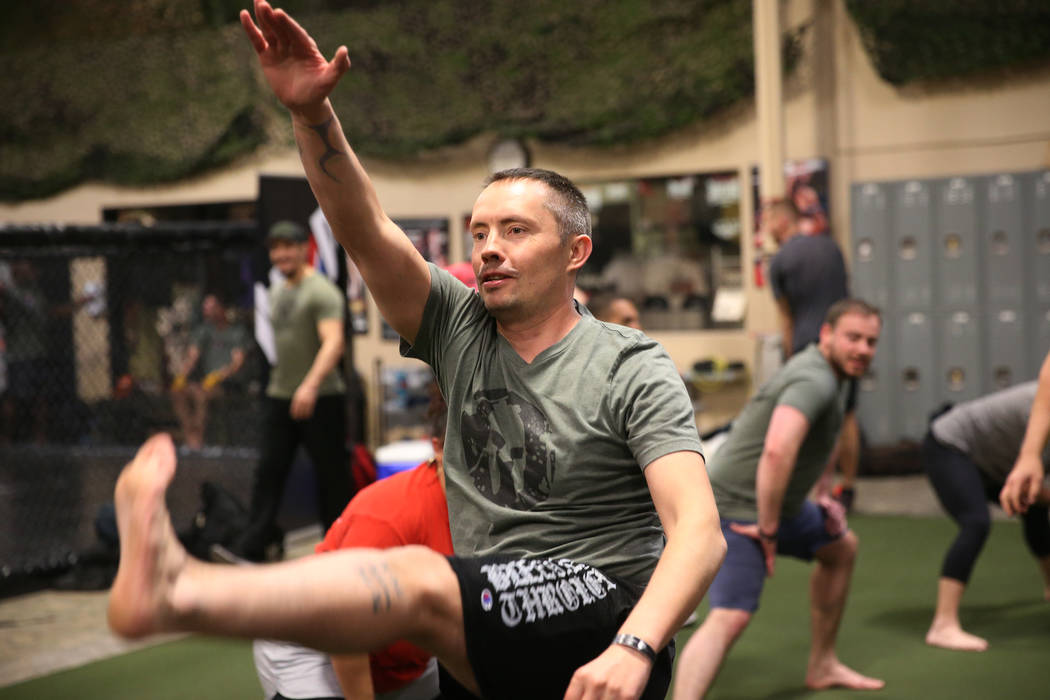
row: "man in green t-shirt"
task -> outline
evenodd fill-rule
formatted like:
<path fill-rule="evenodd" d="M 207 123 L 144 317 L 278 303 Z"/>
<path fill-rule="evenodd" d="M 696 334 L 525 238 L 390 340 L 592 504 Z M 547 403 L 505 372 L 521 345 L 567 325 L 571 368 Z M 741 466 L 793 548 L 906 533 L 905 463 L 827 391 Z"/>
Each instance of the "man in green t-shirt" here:
<path fill-rule="evenodd" d="M 708 468 L 728 547 L 727 556 L 709 591 L 711 611 L 681 653 L 675 683 L 675 698 L 694 699 L 706 694 L 731 646 L 742 633 L 756 612 L 765 576 L 772 576 L 777 553 L 817 562 L 811 581 L 812 641 L 806 676 L 806 686 L 815 689 L 834 687 L 877 690 L 884 682 L 862 675 L 838 661 L 834 646 L 849 587 L 858 539 L 846 526 L 844 508 L 826 492 L 844 411 L 843 383 L 863 375 L 873 358 L 881 327 L 879 311 L 860 299 L 844 299 L 830 306 L 821 329 L 819 342 L 797 354 L 753 396 L 732 425 L 728 436 Z M 816 503 L 806 497 L 820 479 Z"/>
<path fill-rule="evenodd" d="M 261 458 L 255 473 L 250 510 L 250 524 L 230 548 L 235 554 L 255 562 L 264 559 L 275 536 L 275 522 L 296 449 L 301 444 L 311 459 L 317 479 L 317 508 L 325 532 L 339 516 L 354 493 L 345 443 L 346 423 L 345 385 L 338 368 L 344 352 L 344 298 L 336 286 L 308 264 L 308 237 L 305 229 L 293 221 L 279 221 L 270 228 L 267 239 L 271 263 L 281 274 L 281 279 L 270 284 L 270 312 L 276 355 L 266 392 Z"/>
<path fill-rule="evenodd" d="M 229 321 L 225 305 L 216 293 L 208 293 L 202 301 L 202 324 L 194 331 L 180 370 L 176 375 L 171 387 L 173 407 L 180 424 L 186 446 L 192 449 L 200 449 L 204 442 L 208 402 L 220 394 L 224 383 L 235 378 L 243 364 L 248 341 L 243 326 Z"/>
<path fill-rule="evenodd" d="M 386 321 L 402 336 L 404 351 L 431 363 L 450 410 L 445 443 L 446 488 L 455 557 L 447 558 L 424 548 L 342 551 L 273 566 L 219 568 L 189 558 L 172 537 L 162 494 L 176 467 L 169 443 L 162 435 L 146 444 L 118 482 L 116 499 L 122 546 L 121 566 L 110 597 L 109 623 L 124 637 L 180 629 L 240 636 L 283 638 L 326 651 L 359 653 L 405 638 L 434 653 L 447 671 L 473 695 L 495 700 L 614 697 L 629 700 L 663 700 L 671 675 L 671 639 L 699 602 L 719 565 L 725 549 L 689 396 L 667 352 L 639 331 L 594 320 L 572 300 L 576 276 L 591 254 L 590 215 L 584 195 L 568 179 L 547 170 L 520 169 L 496 173 L 475 201 L 470 222 L 477 293 L 425 260 L 384 211 L 365 171 L 346 141 L 327 96 L 350 64 L 344 47 L 328 62 L 308 34 L 285 13 L 255 0 L 256 25 L 246 11 L 240 15 L 271 88 L 291 114 L 306 174 L 336 237 L 357 265 Z"/>

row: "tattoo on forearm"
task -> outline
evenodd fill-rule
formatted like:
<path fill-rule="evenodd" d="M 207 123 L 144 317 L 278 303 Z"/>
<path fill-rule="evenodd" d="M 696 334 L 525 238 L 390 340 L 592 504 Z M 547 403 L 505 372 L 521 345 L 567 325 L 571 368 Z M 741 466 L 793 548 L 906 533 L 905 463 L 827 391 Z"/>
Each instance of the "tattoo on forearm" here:
<path fill-rule="evenodd" d="M 341 156 L 347 156 L 345 152 L 339 150 L 333 146 L 330 140 L 329 135 L 330 128 L 334 121 L 334 116 L 320 124 L 312 125 L 308 127 L 319 136 L 326 149 L 324 153 L 318 158 L 318 166 L 322 172 L 335 181 L 339 183 L 339 179 L 328 170 L 326 164 L 333 158 Z"/>
<path fill-rule="evenodd" d="M 399 598 L 401 593 L 399 583 L 397 579 L 386 564 L 378 566 L 374 564 L 368 564 L 359 567 L 358 574 L 371 594 L 373 611 L 375 613 L 389 611 L 392 606 L 393 600 Z"/>

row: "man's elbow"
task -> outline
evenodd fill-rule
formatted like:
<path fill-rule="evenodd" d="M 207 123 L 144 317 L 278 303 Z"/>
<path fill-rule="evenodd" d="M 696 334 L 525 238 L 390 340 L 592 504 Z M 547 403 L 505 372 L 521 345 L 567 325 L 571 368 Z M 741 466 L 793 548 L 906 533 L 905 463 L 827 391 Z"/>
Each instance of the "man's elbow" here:
<path fill-rule="evenodd" d="M 716 520 L 715 526 L 709 532 L 709 542 L 708 551 L 709 560 L 716 570 L 721 567 L 727 553 L 727 543 L 720 525 Z"/>
<path fill-rule="evenodd" d="M 788 458 L 785 452 L 780 448 L 776 446 L 766 446 L 763 450 L 760 459 L 760 464 L 778 471 L 781 466 L 787 463 Z"/>

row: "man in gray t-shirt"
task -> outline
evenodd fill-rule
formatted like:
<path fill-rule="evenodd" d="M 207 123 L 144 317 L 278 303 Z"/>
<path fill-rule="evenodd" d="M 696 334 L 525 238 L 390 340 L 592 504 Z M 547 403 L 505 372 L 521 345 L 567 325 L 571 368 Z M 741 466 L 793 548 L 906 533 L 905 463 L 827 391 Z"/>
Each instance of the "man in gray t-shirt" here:
<path fill-rule="evenodd" d="M 960 604 L 974 566 L 992 526 L 987 502 L 995 502 L 1020 454 L 1037 394 L 1038 383 L 1033 381 L 1002 390 L 977 399 L 956 405 L 933 420 L 923 446 L 924 467 L 941 504 L 959 528 L 946 554 L 941 567 L 935 613 L 926 637 L 927 644 L 952 650 L 983 651 L 989 646 L 987 640 L 967 632 L 961 626 L 959 614 Z M 1048 516 L 1050 489 L 1044 484 L 1033 503 L 1021 514 L 1024 537 L 1029 550 L 1036 560 L 1044 581 L 1044 595 L 1050 599 L 1050 522 Z M 1050 462 L 1050 450 L 1044 449 L 1041 456 L 1044 469 Z"/>
<path fill-rule="evenodd" d="M 644 588 L 662 551 L 665 538 L 646 483 L 644 468 L 658 457 L 681 450 L 701 452 L 692 405 L 670 357 L 659 344 L 633 329 L 600 322 L 585 311 L 570 332 L 527 364 L 501 336 L 479 295 L 431 264 L 431 293 L 415 343 L 402 345 L 402 352 L 432 364 L 443 395 L 457 411 L 449 416 L 445 456 L 456 468 L 447 471 L 446 481 L 453 541 L 457 555 L 482 556 L 495 554 L 572 559 L 589 563 Z M 618 526 L 608 527 L 612 516 Z"/>
<path fill-rule="evenodd" d="M 675 697 L 703 697 L 725 657 L 756 611 L 766 574 L 772 576 L 777 553 L 817 562 L 813 577 L 811 609 L 813 635 L 806 677 L 806 686 L 816 689 L 838 686 L 860 689 L 878 689 L 884 682 L 862 675 L 837 660 L 835 644 L 857 549 L 857 537 L 846 529 L 843 507 L 828 496 L 826 478 L 816 503 L 806 497 L 831 464 L 843 415 L 843 385 L 846 380 L 863 375 L 873 358 L 881 327 L 879 312 L 862 300 L 846 299 L 831 305 L 818 342 L 797 354 L 755 394 L 732 425 L 728 436 L 710 463 L 709 472 L 728 547 L 726 559 L 709 590 L 710 613 L 683 650 L 677 666 Z"/>
<path fill-rule="evenodd" d="M 290 110 L 304 170 L 334 235 L 356 264 L 385 319 L 418 354 L 432 362 L 450 409 L 445 461 L 454 544 L 468 555 L 447 558 L 424 548 L 342 551 L 295 561 L 230 571 L 189 560 L 173 535 L 163 495 L 176 467 L 170 439 L 150 439 L 119 479 L 115 497 L 123 551 L 108 610 L 111 627 L 125 637 L 180 630 L 296 641 L 323 651 L 362 652 L 404 639 L 434 652 L 445 669 L 474 695 L 501 700 L 570 697 L 663 700 L 671 677 L 671 639 L 703 597 L 726 549 L 685 390 L 664 351 L 640 334 L 601 324 L 581 314 L 572 297 L 576 276 L 591 254 L 590 211 L 580 189 L 555 172 L 527 168 L 496 172 L 473 204 L 470 227 L 477 298 L 428 264 L 379 204 L 380 198 L 345 137 L 328 97 L 350 64 L 345 46 L 327 61 L 307 32 L 284 12 L 255 0 L 255 18 L 243 11 L 240 18 L 275 96 Z"/>

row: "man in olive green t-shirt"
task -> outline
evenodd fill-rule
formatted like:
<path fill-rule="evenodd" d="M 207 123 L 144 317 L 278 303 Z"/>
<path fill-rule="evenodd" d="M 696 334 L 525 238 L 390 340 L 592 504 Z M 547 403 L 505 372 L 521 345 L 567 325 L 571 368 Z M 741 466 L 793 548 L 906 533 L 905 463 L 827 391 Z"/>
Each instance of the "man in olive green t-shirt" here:
<path fill-rule="evenodd" d="M 202 302 L 202 323 L 194 332 L 181 369 L 175 377 L 171 387 L 173 408 L 179 421 L 186 447 L 193 449 L 202 449 L 206 428 L 208 402 L 222 394 L 222 386 L 227 380 L 234 381 L 244 362 L 248 340 L 244 327 L 228 319 L 225 304 L 217 293 L 207 293 Z"/>
<path fill-rule="evenodd" d="M 266 558 L 266 550 L 275 536 L 275 521 L 296 449 L 302 443 L 310 457 L 317 477 L 317 501 L 321 525 L 326 531 L 339 516 L 353 494 L 345 442 L 346 419 L 345 386 L 338 369 L 344 348 L 343 297 L 335 286 L 307 263 L 307 233 L 303 227 L 288 220 L 273 224 L 267 238 L 271 262 L 285 279 L 270 285 L 270 313 L 277 356 L 266 392 L 262 453 L 253 484 L 250 524 L 232 548 L 235 554 L 256 561 Z"/>
<path fill-rule="evenodd" d="M 732 425 L 728 438 L 708 464 L 710 477 L 728 547 L 726 559 L 709 590 L 710 613 L 683 650 L 677 668 L 674 698 L 700 698 L 707 692 L 726 655 L 757 609 L 765 575 L 772 576 L 777 553 L 817 562 L 811 582 L 812 639 L 806 677 L 807 686 L 814 689 L 837 687 L 878 690 L 884 682 L 861 674 L 837 660 L 835 645 L 857 549 L 857 537 L 846 528 L 843 505 L 832 499 L 821 476 L 833 470 L 836 441 L 843 421 L 843 385 L 846 380 L 862 376 L 870 365 L 881 328 L 879 311 L 862 300 L 844 299 L 829 307 L 818 343 L 797 354 L 754 395 Z M 819 479 L 824 486 L 816 502 L 807 500 L 807 495 Z"/>

